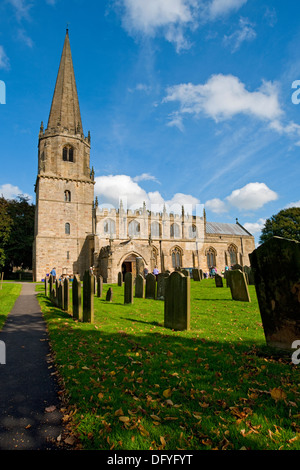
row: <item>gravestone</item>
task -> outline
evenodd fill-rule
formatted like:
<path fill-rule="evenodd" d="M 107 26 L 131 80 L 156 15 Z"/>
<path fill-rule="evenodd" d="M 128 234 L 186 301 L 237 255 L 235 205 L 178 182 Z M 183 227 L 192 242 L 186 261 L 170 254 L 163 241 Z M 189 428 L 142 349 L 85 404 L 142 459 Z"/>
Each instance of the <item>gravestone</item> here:
<path fill-rule="evenodd" d="M 82 321 L 82 315 L 81 294 L 81 283 L 79 275 L 76 274 L 73 279 L 72 288 L 72 300 L 73 318 L 76 320 Z"/>
<path fill-rule="evenodd" d="M 107 292 L 106 297 L 106 301 L 112 302 L 113 296 L 113 291 L 111 287 L 110 287 Z"/>
<path fill-rule="evenodd" d="M 193 274 L 193 280 L 195 281 L 199 281 L 201 280 L 200 275 L 200 270 L 196 268 L 193 268 L 192 272 Z"/>
<path fill-rule="evenodd" d="M 150 273 L 146 275 L 146 287 L 145 298 L 148 299 L 155 299 L 156 297 L 156 277 L 154 274 Z"/>
<path fill-rule="evenodd" d="M 97 297 L 101 297 L 102 296 L 103 286 L 103 278 L 100 274 L 97 278 Z"/>
<path fill-rule="evenodd" d="M 216 287 L 223 287 L 223 280 L 222 276 L 221 276 L 218 274 L 216 274 L 215 277 L 215 283 Z"/>
<path fill-rule="evenodd" d="M 83 281 L 83 309 L 82 318 L 83 322 L 87 322 L 92 323 L 94 322 L 94 288 L 95 280 L 94 275 L 90 274 L 89 270 L 88 270 L 84 272 Z"/>
<path fill-rule="evenodd" d="M 248 277 L 248 281 L 249 285 L 253 285 L 255 284 L 254 281 L 254 277 L 253 270 L 252 268 L 248 266 L 244 266 L 243 269 L 243 270 Z"/>
<path fill-rule="evenodd" d="M 144 298 L 145 296 L 145 281 L 144 277 L 140 274 L 138 274 L 137 278 L 136 276 L 135 289 L 135 297 L 140 298 Z"/>
<path fill-rule="evenodd" d="M 45 292 L 45 296 L 49 295 L 48 294 L 48 279 L 46 275 L 44 281 Z"/>
<path fill-rule="evenodd" d="M 125 275 L 124 284 L 124 303 L 126 304 L 133 303 L 133 286 L 134 288 L 133 281 L 133 275 L 131 272 L 127 272 Z"/>
<path fill-rule="evenodd" d="M 164 300 L 165 296 L 165 290 L 166 278 L 167 280 L 170 274 L 165 272 L 166 273 L 162 273 L 158 274 L 157 279 L 157 291 L 156 296 L 157 300 Z"/>
<path fill-rule="evenodd" d="M 191 277 L 189 275 L 189 271 L 184 269 L 180 272 L 183 272 L 181 273 L 188 277 Z"/>
<path fill-rule="evenodd" d="M 118 286 L 122 286 L 123 285 L 123 281 L 122 272 L 119 272 L 118 275 Z"/>
<path fill-rule="evenodd" d="M 142 257 L 136 257 L 136 276 L 143 273 L 144 265 Z"/>
<path fill-rule="evenodd" d="M 269 240 L 260 246 L 249 255 L 251 267 L 254 273 L 255 287 L 266 340 L 268 345 L 279 349 L 290 350 L 293 342 L 300 339 L 300 243 L 296 241 L 278 237 L 274 237 Z"/>
<path fill-rule="evenodd" d="M 200 280 L 204 279 L 203 278 L 203 270 L 201 269 L 199 270 L 200 276 Z"/>
<path fill-rule="evenodd" d="M 240 264 L 236 264 L 232 266 L 231 269 L 234 270 L 238 270 L 243 271 L 243 268 Z"/>
<path fill-rule="evenodd" d="M 64 303 L 63 308 L 66 312 L 67 311 L 69 310 L 69 279 L 67 278 L 65 278 L 63 282 L 64 299 Z"/>
<path fill-rule="evenodd" d="M 49 296 L 52 301 L 53 295 L 54 283 L 54 279 L 52 275 L 50 275 L 49 280 Z"/>
<path fill-rule="evenodd" d="M 233 270 L 229 271 L 228 277 L 229 285 L 231 291 L 232 299 L 238 301 L 251 302 L 251 301 L 246 280 L 245 275 L 241 270 L 235 269 L 237 270 Z"/>
<path fill-rule="evenodd" d="M 164 316 L 164 327 L 176 330 L 190 330 L 190 278 L 175 270 L 165 281 L 165 293 Z"/>
<path fill-rule="evenodd" d="M 58 287 L 57 302 L 57 306 L 61 309 L 63 310 L 64 308 L 64 290 L 63 283 L 62 281 L 58 281 Z"/>

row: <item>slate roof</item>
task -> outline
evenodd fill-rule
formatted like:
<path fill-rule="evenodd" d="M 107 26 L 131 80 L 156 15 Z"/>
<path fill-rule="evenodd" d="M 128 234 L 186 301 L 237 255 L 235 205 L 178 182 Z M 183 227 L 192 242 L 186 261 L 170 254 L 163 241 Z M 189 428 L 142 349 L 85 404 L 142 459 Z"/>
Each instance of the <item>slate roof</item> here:
<path fill-rule="evenodd" d="M 238 224 L 222 223 L 210 222 L 206 222 L 206 233 L 210 234 L 231 235 L 240 235 L 246 236 L 251 234 L 245 230 L 242 226 Z"/>

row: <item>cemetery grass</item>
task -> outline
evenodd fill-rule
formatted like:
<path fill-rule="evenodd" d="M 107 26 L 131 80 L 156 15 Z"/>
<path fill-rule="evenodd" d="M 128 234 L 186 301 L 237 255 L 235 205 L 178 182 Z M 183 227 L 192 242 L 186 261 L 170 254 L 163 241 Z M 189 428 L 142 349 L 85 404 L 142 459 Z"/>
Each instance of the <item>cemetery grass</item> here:
<path fill-rule="evenodd" d="M 2 283 L 2 290 L 0 287 L 0 330 L 2 329 L 7 317 L 7 316 L 13 307 L 16 300 L 20 294 L 22 286 L 20 284 Z"/>
<path fill-rule="evenodd" d="M 168 330 L 163 327 L 164 301 L 134 298 L 133 305 L 124 305 L 123 286 L 104 284 L 102 298 L 94 297 L 95 314 L 94 325 L 74 321 L 71 315 L 54 307 L 44 295 L 40 286 L 38 296 L 48 327 L 50 341 L 65 402 L 64 421 L 82 449 L 123 450 L 279 450 L 300 450 L 299 366 L 293 364 L 290 357 L 266 347 L 254 286 L 249 286 L 252 303 L 232 302 L 229 288 L 216 288 L 213 280 L 191 281 L 191 330 L 182 332 Z M 107 302 L 104 297 L 109 287 L 113 288 L 113 302 Z"/>

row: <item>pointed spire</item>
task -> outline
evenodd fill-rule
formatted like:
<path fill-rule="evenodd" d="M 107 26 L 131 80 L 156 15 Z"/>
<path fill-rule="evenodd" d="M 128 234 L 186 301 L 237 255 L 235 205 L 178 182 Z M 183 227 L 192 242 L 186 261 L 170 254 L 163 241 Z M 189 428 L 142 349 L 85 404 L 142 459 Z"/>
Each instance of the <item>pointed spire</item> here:
<path fill-rule="evenodd" d="M 72 134 L 83 134 L 82 124 L 76 84 L 71 51 L 68 30 L 67 29 L 60 63 L 52 103 L 48 123 L 48 130 L 54 129 L 52 130 L 63 129 L 67 130 Z"/>

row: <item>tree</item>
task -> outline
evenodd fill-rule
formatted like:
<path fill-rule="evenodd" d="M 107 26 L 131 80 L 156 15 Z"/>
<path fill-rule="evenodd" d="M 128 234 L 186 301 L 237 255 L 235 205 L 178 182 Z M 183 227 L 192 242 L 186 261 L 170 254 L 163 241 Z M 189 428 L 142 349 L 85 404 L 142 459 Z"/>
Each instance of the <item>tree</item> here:
<path fill-rule="evenodd" d="M 12 225 L 12 220 L 10 216 L 8 211 L 8 207 L 9 203 L 4 197 L 0 197 L 0 270 L 4 267 L 6 259 L 5 252 L 5 248 L 9 239 L 10 234 Z"/>
<path fill-rule="evenodd" d="M 269 219 L 267 219 L 260 238 L 260 242 L 263 243 L 265 242 L 274 236 L 300 241 L 300 207 L 292 207 L 292 208 L 281 210 L 278 214 L 274 215 Z"/>

